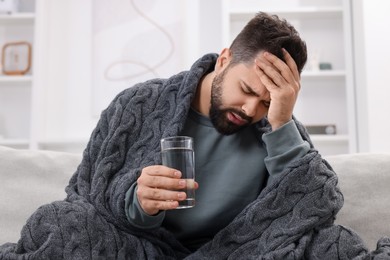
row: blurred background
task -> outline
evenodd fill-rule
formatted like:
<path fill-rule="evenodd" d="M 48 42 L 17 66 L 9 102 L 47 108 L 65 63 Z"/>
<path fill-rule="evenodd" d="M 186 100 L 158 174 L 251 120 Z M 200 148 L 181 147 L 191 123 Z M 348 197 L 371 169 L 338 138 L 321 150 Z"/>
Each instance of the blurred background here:
<path fill-rule="evenodd" d="M 294 25 L 308 45 L 308 62 L 302 74 L 302 90 L 295 109 L 295 116 L 309 128 L 313 142 L 323 155 L 361 152 L 390 152 L 390 124 L 386 115 L 390 109 L 390 87 L 389 83 L 390 37 L 388 30 L 390 23 L 390 1 L 368 0 L 153 0 L 1 0 L 0 5 L 0 37 L 1 59 L 0 88 L 0 145 L 26 149 L 42 149 L 77 152 L 83 150 L 99 118 L 99 114 L 120 91 L 142 81 L 157 77 L 168 77 L 188 68 L 204 54 L 211 52 L 219 53 L 224 47 L 229 47 L 231 41 L 246 23 L 259 11 L 269 12 L 285 18 Z"/>

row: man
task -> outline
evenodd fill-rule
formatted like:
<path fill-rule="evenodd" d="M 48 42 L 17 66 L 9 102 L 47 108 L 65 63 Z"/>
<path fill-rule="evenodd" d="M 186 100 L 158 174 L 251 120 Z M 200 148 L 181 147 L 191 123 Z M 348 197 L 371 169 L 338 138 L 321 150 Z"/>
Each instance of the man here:
<path fill-rule="evenodd" d="M 251 202 L 256 199 L 266 182 L 268 176 L 267 169 L 272 179 L 281 173 L 288 164 L 306 154 L 310 147 L 308 142 L 303 140 L 292 118 L 293 109 L 300 89 L 300 74 L 307 58 L 305 43 L 301 40 L 294 28 L 283 22 L 264 14 L 258 14 L 243 30 L 237 37 L 229 49 L 224 49 L 218 57 L 211 55 L 205 56 L 200 60 L 210 60 L 205 74 L 200 76 L 186 123 L 179 134 L 194 137 L 196 162 L 196 173 L 200 188 L 197 193 L 197 206 L 191 210 L 165 212 L 176 208 L 179 200 L 185 200 L 185 193 L 176 191 L 184 188 L 185 182 L 180 181 L 180 172 L 160 165 L 145 167 L 137 181 L 129 191 L 126 205 L 130 223 L 136 227 L 147 229 L 163 226 L 170 230 L 188 247 L 196 249 L 214 236 L 216 232 L 224 227 Z M 255 130 L 253 126 L 266 116 L 272 128 L 272 133 L 261 134 Z M 267 146 L 262 147 L 261 136 Z M 295 59 L 288 53 L 293 51 Z"/>
<path fill-rule="evenodd" d="M 334 216 L 342 206 L 342 195 L 338 189 L 336 175 L 313 147 L 303 126 L 293 118 L 292 113 L 300 88 L 300 73 L 306 61 L 306 46 L 292 26 L 274 16 L 259 12 L 246 26 L 229 49 L 224 49 L 219 55 L 209 54 L 198 60 L 189 70 L 165 79 L 156 79 L 141 83 L 120 93 L 103 113 L 86 149 L 81 163 L 66 189 L 68 195 L 66 200 L 44 205 L 32 215 L 23 229 L 19 243 L 0 246 L 0 259 L 30 258 L 35 259 L 251 259 L 347 259 L 386 255 L 390 251 L 386 247 L 387 240 L 380 241 L 381 250 L 370 253 L 356 234 L 345 228 L 333 224 Z M 160 138 L 179 135 L 193 136 L 195 142 L 197 203 L 193 209 L 175 210 L 179 201 L 185 199 L 185 194 L 179 191 L 186 185 L 180 181 L 181 172 L 161 165 Z"/>

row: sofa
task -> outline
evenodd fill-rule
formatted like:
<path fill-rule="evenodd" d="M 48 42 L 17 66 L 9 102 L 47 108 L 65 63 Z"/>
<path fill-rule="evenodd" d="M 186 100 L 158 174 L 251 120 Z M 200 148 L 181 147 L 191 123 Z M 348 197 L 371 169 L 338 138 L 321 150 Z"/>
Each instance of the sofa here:
<path fill-rule="evenodd" d="M 22 150 L 0 146 L 0 244 L 8 242 L 16 242 L 19 238 L 22 227 L 28 218 L 39 206 L 65 197 L 64 189 L 81 160 L 81 154 L 75 154 L 66 152 Z M 376 249 L 376 243 L 380 237 L 390 236 L 390 154 L 357 153 L 329 156 L 325 157 L 337 174 L 339 179 L 339 185 L 344 195 L 344 206 L 336 217 L 336 223 L 351 228 L 361 236 L 371 250 Z"/>

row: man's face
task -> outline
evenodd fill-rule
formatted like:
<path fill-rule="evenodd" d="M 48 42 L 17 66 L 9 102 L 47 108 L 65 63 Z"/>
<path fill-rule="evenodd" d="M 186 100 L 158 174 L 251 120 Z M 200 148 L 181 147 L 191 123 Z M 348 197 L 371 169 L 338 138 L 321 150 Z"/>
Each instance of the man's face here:
<path fill-rule="evenodd" d="M 258 122 L 267 114 L 270 101 L 269 91 L 262 84 L 256 72 L 256 66 L 254 63 L 250 65 L 238 64 L 233 66 L 229 65 L 213 78 L 211 90 L 211 105 L 209 113 L 210 119 L 219 133 L 227 135 L 233 134 L 253 123 Z"/>

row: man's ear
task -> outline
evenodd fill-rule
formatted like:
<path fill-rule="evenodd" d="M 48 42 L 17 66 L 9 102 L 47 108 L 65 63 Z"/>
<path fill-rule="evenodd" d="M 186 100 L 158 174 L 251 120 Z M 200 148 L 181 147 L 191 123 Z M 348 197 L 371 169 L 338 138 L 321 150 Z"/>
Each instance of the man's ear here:
<path fill-rule="evenodd" d="M 231 52 L 229 48 L 224 48 L 221 52 L 216 62 L 215 67 L 215 72 L 218 73 L 226 68 L 230 62 L 232 58 L 232 56 Z"/>

